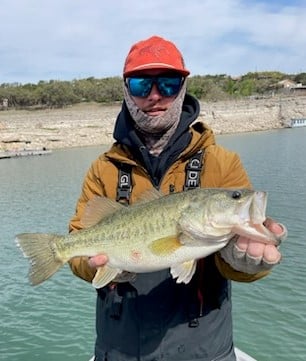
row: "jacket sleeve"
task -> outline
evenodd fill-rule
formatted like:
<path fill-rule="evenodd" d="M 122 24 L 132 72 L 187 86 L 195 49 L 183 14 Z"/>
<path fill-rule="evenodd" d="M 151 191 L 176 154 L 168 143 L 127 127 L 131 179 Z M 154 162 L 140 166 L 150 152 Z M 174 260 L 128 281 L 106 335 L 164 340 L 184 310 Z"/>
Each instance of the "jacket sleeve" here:
<path fill-rule="evenodd" d="M 215 146 L 208 154 L 207 165 L 207 176 L 211 178 L 207 180 L 210 184 L 212 186 L 223 188 L 252 188 L 252 186 L 246 171 L 243 166 L 237 153 L 228 151 L 219 146 Z M 220 255 L 218 251 L 215 255 L 215 263 L 222 276 L 233 281 L 244 282 L 252 282 L 262 278 L 269 274 L 269 271 L 263 271 L 256 274 L 249 274 L 237 271 L 228 264 L 224 260 Z M 210 164 L 213 169 L 210 169 Z"/>
<path fill-rule="evenodd" d="M 81 195 L 77 203 L 75 215 L 74 215 L 69 224 L 69 232 L 75 232 L 83 228 L 82 226 L 81 219 L 86 205 L 88 201 L 96 195 L 99 196 L 104 195 L 104 188 L 99 177 L 97 175 L 97 170 L 96 163 L 94 163 L 86 174 L 83 184 Z M 88 257 L 83 256 L 81 257 L 76 257 L 69 260 L 69 265 L 73 273 L 77 276 L 89 282 L 91 282 L 95 275 L 96 269 L 89 266 L 88 261 Z"/>

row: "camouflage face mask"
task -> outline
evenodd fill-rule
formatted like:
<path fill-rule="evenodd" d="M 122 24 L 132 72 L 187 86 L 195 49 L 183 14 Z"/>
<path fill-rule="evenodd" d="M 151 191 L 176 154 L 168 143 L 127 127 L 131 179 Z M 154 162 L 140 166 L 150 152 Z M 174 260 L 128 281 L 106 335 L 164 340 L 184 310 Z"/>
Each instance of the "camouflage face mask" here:
<path fill-rule="evenodd" d="M 132 118 L 135 122 L 135 127 L 141 134 L 146 146 L 152 155 L 159 155 L 167 144 L 170 138 L 174 133 L 178 125 L 182 111 L 183 102 L 186 92 L 186 81 L 185 81 L 179 93 L 167 111 L 162 116 L 150 116 L 143 112 L 135 103 L 130 95 L 125 85 L 124 88 L 124 98 L 128 109 Z"/>

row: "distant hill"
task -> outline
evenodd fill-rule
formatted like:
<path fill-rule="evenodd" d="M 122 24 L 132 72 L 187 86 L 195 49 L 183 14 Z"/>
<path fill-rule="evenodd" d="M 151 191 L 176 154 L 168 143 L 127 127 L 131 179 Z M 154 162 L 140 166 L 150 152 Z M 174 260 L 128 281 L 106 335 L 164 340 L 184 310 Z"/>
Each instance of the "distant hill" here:
<path fill-rule="evenodd" d="M 40 81 L 36 84 L 4 83 L 0 84 L 0 109 L 19 108 L 29 108 L 33 109 L 52 108 L 58 108 L 83 102 L 114 103 L 123 100 L 122 77 L 113 77 L 97 79 L 91 76 L 90 78 L 67 81 L 54 80 L 46 81 Z M 196 75 L 188 78 L 187 88 L 188 92 L 201 100 L 213 101 L 222 100 L 236 99 L 253 96 L 260 96 L 260 97 L 277 93 L 288 92 L 293 88 L 297 86 L 306 85 L 306 73 L 294 74 L 286 74 L 275 71 L 273 72 L 251 72 L 238 77 L 233 77 L 225 74 L 215 75 Z"/>

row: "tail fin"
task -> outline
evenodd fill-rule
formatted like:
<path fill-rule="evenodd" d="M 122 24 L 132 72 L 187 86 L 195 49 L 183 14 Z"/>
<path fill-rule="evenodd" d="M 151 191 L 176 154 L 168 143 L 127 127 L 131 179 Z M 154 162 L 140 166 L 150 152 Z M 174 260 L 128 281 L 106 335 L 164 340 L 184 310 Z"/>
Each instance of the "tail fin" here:
<path fill-rule="evenodd" d="M 24 257 L 29 258 L 30 264 L 31 264 L 28 276 L 32 285 L 37 285 L 43 282 L 52 276 L 65 262 L 61 259 L 56 247 L 56 242 L 63 237 L 62 236 L 51 234 L 29 233 L 24 233 L 16 236 L 16 242 L 18 246 L 22 250 Z"/>

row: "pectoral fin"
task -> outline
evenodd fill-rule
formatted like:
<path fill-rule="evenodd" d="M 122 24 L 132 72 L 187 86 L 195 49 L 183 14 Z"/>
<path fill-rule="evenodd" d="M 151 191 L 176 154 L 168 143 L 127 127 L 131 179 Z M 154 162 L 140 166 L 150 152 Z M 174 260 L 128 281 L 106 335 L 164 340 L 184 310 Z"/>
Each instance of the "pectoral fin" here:
<path fill-rule="evenodd" d="M 100 267 L 98 268 L 95 276 L 92 282 L 92 285 L 96 288 L 101 288 L 103 287 L 112 281 L 117 275 L 121 273 L 121 270 L 115 269 L 106 265 L 102 267 Z"/>
<path fill-rule="evenodd" d="M 196 270 L 196 261 L 194 260 L 190 260 L 192 261 L 187 261 L 183 263 L 172 266 L 170 271 L 172 275 L 173 278 L 177 278 L 176 282 L 179 283 L 189 283 Z"/>
<path fill-rule="evenodd" d="M 167 237 L 155 240 L 149 245 L 150 250 L 155 254 L 159 256 L 166 256 L 172 253 L 181 247 L 182 245 L 176 236 L 171 236 Z"/>

